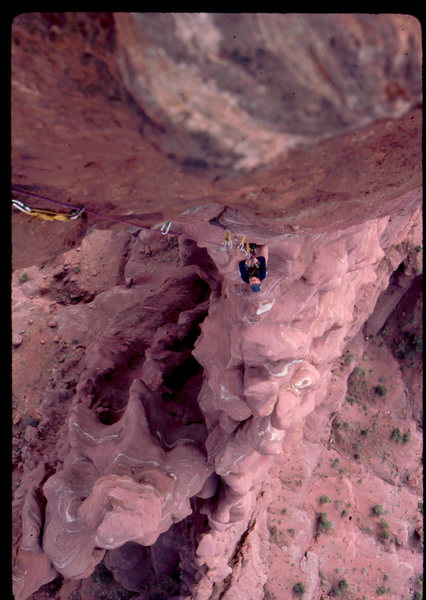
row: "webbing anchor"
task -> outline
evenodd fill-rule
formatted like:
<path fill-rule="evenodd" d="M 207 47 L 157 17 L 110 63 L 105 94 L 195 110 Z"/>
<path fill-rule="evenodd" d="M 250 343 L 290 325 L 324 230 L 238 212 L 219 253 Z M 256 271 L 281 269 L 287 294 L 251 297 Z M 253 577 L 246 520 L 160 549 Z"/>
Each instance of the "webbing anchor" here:
<path fill-rule="evenodd" d="M 16 208 L 22 212 L 23 212 L 26 214 L 31 214 L 31 209 L 22 202 L 16 199 L 12 199 L 12 205 Z"/>
<path fill-rule="evenodd" d="M 31 216 L 30 222 L 36 218 L 40 218 L 44 220 L 51 221 L 57 220 L 58 221 L 65 221 L 74 220 L 81 216 L 84 211 L 84 207 L 80 207 L 79 209 L 74 209 L 69 213 L 60 213 L 44 209 L 32 208 L 26 205 L 22 202 L 16 199 L 12 199 L 12 206 L 13 206 L 22 212 Z"/>

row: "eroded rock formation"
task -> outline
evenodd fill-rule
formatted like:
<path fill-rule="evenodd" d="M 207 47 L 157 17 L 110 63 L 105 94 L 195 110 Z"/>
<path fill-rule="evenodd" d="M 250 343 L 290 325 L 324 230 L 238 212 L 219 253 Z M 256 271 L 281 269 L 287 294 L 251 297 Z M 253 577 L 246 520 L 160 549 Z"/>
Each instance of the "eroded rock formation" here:
<path fill-rule="evenodd" d="M 298 581 L 306 599 L 317 600 L 350 584 L 369 597 L 390 585 L 395 596 L 414 586 L 421 569 L 422 526 L 416 514 L 421 492 L 421 434 L 419 364 L 401 370 L 389 390 L 377 382 L 372 394 L 388 396 L 382 407 L 366 406 L 371 390 L 353 367 L 370 360 L 379 373 L 382 365 L 369 351 L 405 297 L 415 297 L 409 310 L 414 319 L 421 280 L 421 197 L 419 155 L 419 32 L 417 20 L 405 15 L 297 15 L 117 14 L 101 17 L 68 12 L 61 16 L 21 15 L 15 25 L 15 64 L 26 67 L 14 74 L 15 114 L 14 173 L 22 189 L 65 190 L 107 215 L 139 215 L 146 228 L 90 229 L 86 219 L 71 237 L 77 248 L 64 253 L 63 235 L 43 241 L 44 224 L 33 231 L 40 242 L 38 266 L 19 248 L 15 250 L 16 265 L 32 265 L 13 274 L 14 372 L 22 368 L 32 339 L 27 326 L 36 323 L 50 354 L 34 360 L 50 374 L 33 386 L 41 397 L 38 423 L 26 426 L 20 460 L 20 483 L 13 500 L 14 600 L 41 599 L 44 585 L 57 580 L 60 600 L 72 598 L 72 585 L 89 582 L 101 567 L 135 598 L 258 600 L 264 598 L 291 599 Z M 39 121 L 48 124 L 32 178 L 24 153 L 26 102 L 41 97 L 21 45 L 36 48 L 44 35 L 44 43 L 81 53 L 80 66 L 101 88 L 70 78 L 58 83 L 61 107 L 42 109 Z M 239 244 L 242 236 L 269 247 L 268 274 L 259 293 L 253 295 L 238 274 Z M 75 154 L 66 162 L 55 151 L 64 126 L 58 115 L 75 118 Z M 82 132 L 89 125 L 108 142 L 108 157 L 101 167 L 88 158 L 97 145 Z M 396 352 L 383 354 L 389 363 L 421 341 L 407 330 Z M 363 457 L 355 430 L 365 437 L 379 421 L 385 424 Z M 68 88 L 79 100 L 90 95 L 83 112 L 64 93 Z M 162 216 L 174 219 L 169 235 L 159 233 Z M 387 446 L 399 435 L 406 440 L 391 453 Z M 224 245 L 224 230 L 230 231 L 234 247 Z M 41 182 L 40 168 L 48 162 L 52 167 Z M 122 150 L 130 145 L 133 153 L 123 164 Z M 372 518 L 389 513 L 387 526 Z M 39 71 L 51 77 L 40 54 Z M 15 374 L 16 396 L 25 387 Z M 146 159 L 141 184 L 138 159 Z M 15 233 L 26 229 L 14 216 Z M 333 507 L 332 525 L 323 506 Z M 70 72 L 82 74 L 70 57 Z M 342 416 L 351 410 L 351 428 Z M 288 517 L 286 531 L 278 527 Z"/>
<path fill-rule="evenodd" d="M 25 564 L 27 553 L 33 553 L 44 564 L 50 563 L 66 580 L 88 577 L 107 551 L 115 550 L 107 562 L 129 589 L 142 589 L 126 571 L 124 557 L 134 545 L 151 546 L 175 524 L 196 512 L 208 516 L 208 532 L 197 531 L 196 561 L 201 579 L 187 587 L 193 598 L 207 599 L 227 576 L 239 579 L 230 565 L 239 541 L 249 530 L 251 540 L 257 539 L 249 565 L 252 598 L 259 597 L 266 582 L 267 556 L 261 550 L 265 524 L 254 516 L 273 456 L 290 454 L 308 419 L 327 401 L 334 366 L 351 340 L 355 339 L 401 262 L 407 264 L 405 277 L 413 282 L 419 258 L 414 248 L 421 238 L 419 194 L 411 194 L 402 213 L 322 235 L 287 235 L 269 241 L 269 272 L 261 293 L 254 295 L 239 278 L 237 262 L 242 256 L 237 249 L 179 237 L 181 266 L 169 266 L 157 274 L 158 293 L 146 276 L 144 259 L 135 266 L 142 249 L 158 242 L 159 233 L 140 233 L 134 242 L 123 273 L 132 272 L 131 286 L 120 285 L 101 293 L 90 303 L 66 306 L 57 315 L 60 338 L 70 344 L 77 337 L 84 350 L 74 394 L 70 398 L 62 428 L 55 432 L 55 472 L 45 480 L 47 467 L 29 475 L 22 507 L 23 530 L 17 562 Z M 46 436 L 60 397 L 52 387 L 39 428 Z M 201 241 L 220 229 L 200 221 L 197 227 Z M 16 598 L 25 598 L 25 577 L 18 575 Z M 244 597 L 246 587 L 238 585 L 230 597 Z M 35 589 L 44 581 L 28 568 L 26 577 L 35 577 Z M 344 402 L 344 389 L 334 399 L 335 410 Z M 33 442 L 41 455 L 42 441 Z"/>

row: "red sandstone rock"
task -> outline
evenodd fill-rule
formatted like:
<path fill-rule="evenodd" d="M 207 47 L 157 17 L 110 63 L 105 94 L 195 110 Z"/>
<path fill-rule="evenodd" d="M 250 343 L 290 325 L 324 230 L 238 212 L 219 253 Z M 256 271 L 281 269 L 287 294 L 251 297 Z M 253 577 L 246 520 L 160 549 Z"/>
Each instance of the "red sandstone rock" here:
<path fill-rule="evenodd" d="M 217 166 L 246 170 L 270 163 L 281 154 L 296 146 L 359 127 L 373 120 L 401 116 L 421 95 L 421 82 L 412 73 L 420 74 L 419 22 L 409 15 L 257 14 L 190 14 L 121 13 L 116 16 L 118 65 L 127 89 L 153 123 L 162 125 L 162 130 L 155 129 L 155 142 L 184 163 Z"/>
<path fill-rule="evenodd" d="M 237 272 L 238 251 L 225 251 L 201 241 L 213 260 L 226 261 L 221 295 L 210 295 L 209 316 L 201 325 L 201 334 L 192 353 L 203 367 L 205 379 L 197 398 L 206 423 L 181 425 L 160 408 L 171 371 L 178 373 L 191 354 L 184 341 L 200 309 L 182 311 L 176 322 L 156 329 L 147 312 L 140 322 L 131 307 L 152 304 L 146 284 L 128 288 L 119 286 L 100 294 L 91 304 L 63 307 L 57 315 L 59 334 L 66 340 L 78 335 L 86 350 L 85 364 L 64 427 L 65 438 L 58 440 L 57 453 L 63 465 L 41 488 L 47 502 L 41 549 L 65 578 L 86 578 L 105 553 L 133 541 L 149 547 L 174 523 L 191 514 L 190 497 L 204 498 L 202 512 L 208 515 L 212 533 L 202 539 L 197 550 L 198 565 L 208 565 L 208 573 L 194 591 L 195 598 L 207 598 L 212 588 L 231 573 L 228 563 L 236 542 L 253 519 L 253 508 L 272 463 L 270 455 L 281 455 L 288 445 L 286 434 L 301 426 L 325 402 L 332 366 L 371 313 L 394 268 L 385 255 L 396 251 L 394 265 L 404 260 L 404 250 L 393 242 L 398 241 L 405 226 L 405 253 L 418 239 L 411 236 L 420 215 L 418 204 L 413 201 L 411 211 L 393 232 L 390 220 L 375 221 L 330 234 L 304 238 L 303 254 L 296 255 L 299 267 L 293 270 L 280 256 L 291 256 L 293 243 L 301 251 L 298 238 L 269 244 L 271 269 L 264 283 L 267 295 L 249 296 Z M 146 359 L 128 380 L 129 399 L 107 409 L 93 400 L 108 380 L 114 384 L 114 371 L 132 344 L 148 335 L 152 335 Z M 197 270 L 186 245 L 186 266 L 166 268 L 161 303 L 163 314 L 179 299 L 179 280 L 168 276 L 181 270 L 184 278 L 195 283 Z M 335 281 L 335 270 L 322 268 L 322 260 L 329 261 L 336 246 L 340 249 L 339 281 Z M 320 275 L 305 282 L 303 273 L 311 269 L 312 256 L 316 256 Z M 40 531 L 41 515 L 32 520 L 38 509 L 25 513 L 35 531 Z M 259 566 L 258 580 L 250 570 L 252 585 L 260 590 L 266 581 Z M 369 251 L 356 242 L 361 236 L 369 241 Z M 292 310 L 281 299 L 283 285 L 286 291 L 283 297 L 291 299 Z M 274 263 L 287 265 L 286 271 L 272 270 Z M 254 313 L 259 319 L 251 324 L 245 315 Z M 213 469 L 219 478 L 208 484 Z M 138 281 L 135 257 L 130 259 Z M 231 571 L 238 582 L 244 576 Z M 143 383 L 144 378 L 156 393 Z M 387 240 L 382 248 L 380 238 Z"/>

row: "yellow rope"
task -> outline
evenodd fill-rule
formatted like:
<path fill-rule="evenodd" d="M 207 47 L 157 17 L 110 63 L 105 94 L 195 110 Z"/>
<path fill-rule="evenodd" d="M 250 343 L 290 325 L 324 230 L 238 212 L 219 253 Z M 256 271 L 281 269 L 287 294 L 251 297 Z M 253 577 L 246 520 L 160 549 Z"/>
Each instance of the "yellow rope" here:
<path fill-rule="evenodd" d="M 52 211 L 45 211 L 40 209 L 36 209 L 32 208 L 30 213 L 31 219 L 28 221 L 31 222 L 35 219 L 39 218 L 43 220 L 50 221 L 61 221 L 65 222 L 70 220 L 71 215 L 63 213 L 55 213 Z"/>

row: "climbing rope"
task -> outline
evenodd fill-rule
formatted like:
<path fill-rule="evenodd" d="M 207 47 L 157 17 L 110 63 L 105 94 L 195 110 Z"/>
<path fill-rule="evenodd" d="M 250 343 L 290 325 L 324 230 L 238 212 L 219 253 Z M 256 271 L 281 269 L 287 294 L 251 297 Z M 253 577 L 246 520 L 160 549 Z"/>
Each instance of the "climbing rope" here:
<path fill-rule="evenodd" d="M 141 229 L 153 232 L 153 228 L 134 223 L 134 222 L 115 216 L 107 215 L 82 207 L 78 207 L 32 192 L 12 186 L 12 192 L 17 194 L 24 195 L 49 202 L 65 208 L 70 209 L 70 213 L 56 212 L 43 209 L 33 208 L 16 199 L 12 199 L 12 206 L 31 217 L 30 222 L 36 218 L 51 221 L 66 221 L 75 220 L 81 216 L 83 212 L 101 218 L 107 219 L 111 221 L 121 223 Z M 220 243 L 209 240 L 199 239 L 201 241 L 231 249 L 233 245 L 231 232 L 227 230 L 224 234 L 224 241 Z M 246 236 L 243 236 L 238 247 L 248 259 L 252 258 L 253 254 L 249 243 L 245 242 Z M 162 224 L 160 231 L 164 235 L 172 235 L 178 237 L 180 234 L 171 231 L 172 225 L 172 221 L 169 220 Z"/>
<path fill-rule="evenodd" d="M 39 217 L 48 220 L 57 220 L 66 221 L 78 218 L 83 212 L 88 214 L 116 222 L 121 223 L 141 229 L 149 231 L 155 231 L 155 229 L 150 227 L 141 225 L 116 216 L 107 215 L 82 207 L 76 207 L 72 205 L 58 201 L 48 197 L 12 186 L 12 192 L 53 203 L 71 210 L 70 214 L 50 211 L 39 209 L 31 208 L 19 200 L 12 199 L 12 206 L 34 218 Z M 160 231 L 164 235 L 172 235 L 178 237 L 182 235 L 171 231 L 172 225 L 172 221 L 169 220 L 162 224 Z M 207 242 L 216 245 L 220 246 L 223 244 L 209 240 L 201 239 L 199 241 Z M 231 246 L 232 248 L 232 239 L 230 239 Z"/>
<path fill-rule="evenodd" d="M 14 187 L 12 187 L 12 192 L 43 200 L 67 208 L 77 212 L 80 211 L 101 218 L 110 220 L 116 222 L 123 223 L 130 226 L 133 226 L 140 229 L 151 230 L 151 227 L 144 226 L 116 216 L 107 215 L 82 207 L 78 207 L 52 199 L 48 197 Z M 27 211 L 16 204 L 18 203 L 25 206 L 23 203 L 17 200 L 12 200 L 12 205 L 27 214 L 32 214 Z M 41 209 L 29 209 L 33 211 Z M 76 217 L 73 212 L 72 216 Z M 51 220 L 59 220 L 57 219 L 48 219 Z M 58 214 L 57 212 L 52 214 Z"/>

